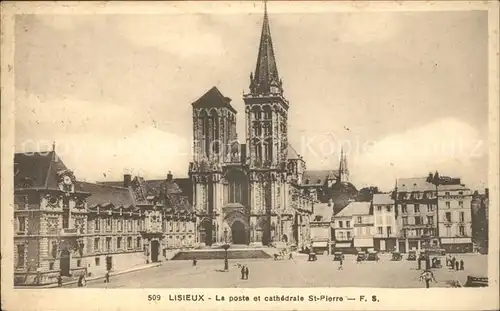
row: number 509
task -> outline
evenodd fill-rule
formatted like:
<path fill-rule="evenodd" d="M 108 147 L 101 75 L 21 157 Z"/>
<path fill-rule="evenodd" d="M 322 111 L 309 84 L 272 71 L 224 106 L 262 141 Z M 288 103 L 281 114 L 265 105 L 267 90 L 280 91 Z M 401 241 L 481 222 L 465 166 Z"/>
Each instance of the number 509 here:
<path fill-rule="evenodd" d="M 161 300 L 161 296 L 159 295 L 148 295 L 148 301 L 159 301 Z"/>

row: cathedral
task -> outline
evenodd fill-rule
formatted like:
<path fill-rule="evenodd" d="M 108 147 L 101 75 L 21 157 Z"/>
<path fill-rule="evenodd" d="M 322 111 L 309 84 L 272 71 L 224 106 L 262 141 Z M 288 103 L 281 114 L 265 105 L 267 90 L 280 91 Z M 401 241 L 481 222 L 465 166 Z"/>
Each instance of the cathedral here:
<path fill-rule="evenodd" d="M 288 142 L 288 112 L 291 105 L 284 95 L 283 84 L 278 72 L 272 41 L 268 15 L 265 9 L 255 72 L 250 74 L 249 90 L 243 97 L 245 108 L 246 141 L 241 143 L 236 132 L 236 110 L 232 107 L 230 98 L 225 97 L 215 86 L 192 104 L 193 114 L 193 160 L 189 166 L 189 176 L 193 185 L 192 200 L 197 219 L 198 242 L 207 245 L 226 243 L 254 245 L 268 245 L 276 243 L 291 243 L 300 248 L 308 247 L 310 243 L 309 221 L 315 203 L 321 200 L 321 189 L 325 186 L 330 187 L 346 176 L 338 171 L 306 171 L 305 161 Z"/>

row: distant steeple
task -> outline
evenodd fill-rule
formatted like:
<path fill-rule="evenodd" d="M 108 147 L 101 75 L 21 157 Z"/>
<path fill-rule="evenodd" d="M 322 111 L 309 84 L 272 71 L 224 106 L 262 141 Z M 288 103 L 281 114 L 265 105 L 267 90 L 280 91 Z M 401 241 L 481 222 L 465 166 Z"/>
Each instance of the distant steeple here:
<path fill-rule="evenodd" d="M 281 95 L 283 92 L 281 79 L 279 77 L 273 47 L 267 11 L 267 1 L 265 1 L 264 16 L 261 35 L 258 55 L 256 67 L 254 75 L 250 77 L 250 93 L 253 95 L 260 95 L 277 94 Z"/>
<path fill-rule="evenodd" d="M 343 147 L 342 146 L 341 153 L 339 171 L 339 181 L 343 183 L 345 183 L 349 182 L 349 172 L 347 164 L 347 160 L 345 155 L 343 151 Z"/>

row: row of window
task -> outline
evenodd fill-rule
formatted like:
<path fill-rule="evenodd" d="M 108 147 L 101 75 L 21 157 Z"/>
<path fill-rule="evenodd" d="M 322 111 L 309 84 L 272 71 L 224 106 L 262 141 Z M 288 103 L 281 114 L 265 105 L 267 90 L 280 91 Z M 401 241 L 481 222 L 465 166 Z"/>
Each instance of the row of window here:
<path fill-rule="evenodd" d="M 117 237 L 115 247 L 113 244 L 113 240 L 110 236 L 102 240 L 105 243 L 102 245 L 101 238 L 98 237 L 93 239 L 93 250 L 97 252 L 98 251 L 105 251 L 109 252 L 110 251 L 130 249 L 141 249 L 142 245 L 142 237 L 135 237 L 135 246 L 134 241 L 132 237 L 126 237 L 126 240 L 122 237 Z"/>
<path fill-rule="evenodd" d="M 444 221 L 447 222 L 452 222 L 452 213 L 450 212 L 446 212 L 444 215 Z M 459 212 L 458 217 L 459 215 L 458 220 L 460 222 L 464 222 L 465 220 L 465 213 L 463 212 Z"/>
<path fill-rule="evenodd" d="M 390 235 L 392 235 L 392 226 L 387 226 L 385 227 L 386 231 L 385 229 L 385 234 Z M 378 227 L 377 228 L 377 234 L 380 235 L 384 235 L 384 228 L 380 226 Z"/>
<path fill-rule="evenodd" d="M 359 227 L 355 228 L 357 237 L 358 236 L 364 236 L 362 235 L 368 236 L 372 235 L 371 228 L 373 227 L 369 226 L 366 226 L 368 227 Z"/>
<path fill-rule="evenodd" d="M 188 231 L 187 226 L 187 222 L 182 222 L 178 221 L 176 222 L 175 223 L 175 232 L 180 232 L 180 231 L 184 232 L 189 231 L 187 232 L 191 232 L 193 231 L 191 227 Z M 172 221 L 167 221 L 163 222 L 163 231 L 167 231 L 165 230 L 168 226 L 168 232 L 174 232 L 174 222 Z"/>
<path fill-rule="evenodd" d="M 404 216 L 403 215 L 402 220 L 403 225 L 422 225 L 427 224 L 431 225 L 434 224 L 434 216 L 428 216 L 425 218 L 422 216 L 418 216 L 412 217 Z M 424 222 L 424 219 L 426 219 L 426 222 Z"/>
<path fill-rule="evenodd" d="M 385 211 L 388 212 L 392 212 L 392 207 L 391 205 L 387 205 L 386 207 L 385 205 Z M 381 212 L 384 206 L 380 205 L 377 206 L 377 211 Z"/>
<path fill-rule="evenodd" d="M 394 223 L 395 217 L 392 215 L 386 215 L 385 218 L 385 223 L 387 224 Z M 383 216 L 376 216 L 377 223 L 375 224 L 382 224 L 383 222 Z"/>
<path fill-rule="evenodd" d="M 421 211 L 421 205 L 419 204 L 414 204 L 413 206 L 413 210 L 408 208 L 409 207 L 405 204 L 401 204 L 401 209 L 402 213 L 408 213 L 408 211 L 415 213 L 426 212 L 422 209 Z M 427 204 L 427 212 L 434 212 L 435 210 L 436 205 L 434 204 Z M 423 206 L 425 206 L 424 204 Z"/>
<path fill-rule="evenodd" d="M 456 231 L 456 235 L 461 236 L 466 236 L 466 233 L 465 226 L 461 225 L 457 227 Z M 448 237 L 452 237 L 452 231 L 453 231 L 451 227 L 446 227 L 444 232 Z"/>
<path fill-rule="evenodd" d="M 340 231 L 338 232 L 337 233 L 337 240 L 350 240 L 352 237 L 352 235 L 350 231 L 345 232 L 341 231 Z"/>
<path fill-rule="evenodd" d="M 104 230 L 107 232 L 113 232 L 116 223 L 116 228 L 118 232 L 123 231 L 133 232 L 135 228 L 138 231 L 142 231 L 145 226 L 145 219 L 136 219 L 134 227 L 134 220 L 130 219 L 116 219 L 116 221 L 112 218 L 107 218 L 103 219 L 97 218 L 93 220 L 94 226 L 94 232 L 101 232 L 101 225 L 104 220 Z"/>
<path fill-rule="evenodd" d="M 402 229 L 401 233 L 403 238 L 410 237 L 416 237 L 424 235 L 427 236 L 435 236 L 435 229 L 433 228 L 417 228 L 415 229 Z"/>

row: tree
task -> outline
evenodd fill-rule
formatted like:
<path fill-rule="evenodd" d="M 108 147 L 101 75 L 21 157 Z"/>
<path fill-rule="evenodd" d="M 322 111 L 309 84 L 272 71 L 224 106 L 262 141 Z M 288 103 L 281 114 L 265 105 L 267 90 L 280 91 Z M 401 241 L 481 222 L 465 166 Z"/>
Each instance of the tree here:
<path fill-rule="evenodd" d="M 368 186 L 370 187 L 365 187 L 361 189 L 360 190 L 357 197 L 357 201 L 360 202 L 370 202 L 372 199 L 374 194 L 380 193 L 378 187 L 374 186 Z"/>

